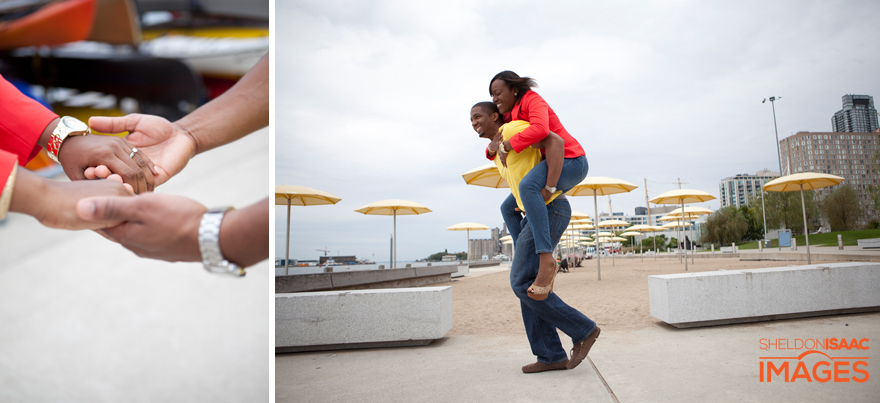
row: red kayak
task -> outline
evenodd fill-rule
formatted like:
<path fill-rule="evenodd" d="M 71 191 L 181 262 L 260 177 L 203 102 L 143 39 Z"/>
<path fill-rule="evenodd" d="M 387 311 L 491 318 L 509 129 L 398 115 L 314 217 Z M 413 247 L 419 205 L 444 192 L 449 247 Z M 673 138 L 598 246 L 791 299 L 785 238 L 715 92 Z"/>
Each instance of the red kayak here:
<path fill-rule="evenodd" d="M 0 49 L 11 49 L 20 47 L 46 45 L 58 45 L 87 39 L 92 31 L 96 12 L 96 0 L 68 0 L 48 4 L 31 13 L 16 19 L 9 21 L 0 22 Z"/>

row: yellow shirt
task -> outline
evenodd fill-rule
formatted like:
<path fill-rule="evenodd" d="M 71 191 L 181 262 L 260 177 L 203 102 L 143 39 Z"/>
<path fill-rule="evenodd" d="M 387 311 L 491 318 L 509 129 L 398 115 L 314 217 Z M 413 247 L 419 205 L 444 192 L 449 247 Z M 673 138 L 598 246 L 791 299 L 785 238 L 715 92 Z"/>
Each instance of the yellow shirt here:
<path fill-rule="evenodd" d="M 507 164 L 506 169 L 501 162 L 500 156 L 496 155 L 494 162 L 499 171 L 510 187 L 511 192 L 514 196 L 520 209 L 525 212 L 521 199 L 519 191 L 519 185 L 521 181 L 532 168 L 542 161 L 541 150 L 529 147 L 518 153 L 512 150 L 509 152 L 506 160 Z M 500 128 L 504 141 L 508 140 L 512 137 L 530 126 L 529 122 L 520 120 L 515 120 L 501 126 Z M 557 190 L 545 204 L 548 204 L 563 192 Z"/>

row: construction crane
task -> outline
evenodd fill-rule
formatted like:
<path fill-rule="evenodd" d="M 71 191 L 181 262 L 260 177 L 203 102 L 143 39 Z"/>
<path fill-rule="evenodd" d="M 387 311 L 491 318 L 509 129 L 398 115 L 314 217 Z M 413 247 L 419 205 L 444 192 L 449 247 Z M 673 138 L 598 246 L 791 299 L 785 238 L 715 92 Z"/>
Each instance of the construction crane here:
<path fill-rule="evenodd" d="M 325 253 L 324 256 L 328 256 L 328 255 L 330 251 L 326 246 L 325 249 L 316 249 L 316 251 L 321 251 Z"/>

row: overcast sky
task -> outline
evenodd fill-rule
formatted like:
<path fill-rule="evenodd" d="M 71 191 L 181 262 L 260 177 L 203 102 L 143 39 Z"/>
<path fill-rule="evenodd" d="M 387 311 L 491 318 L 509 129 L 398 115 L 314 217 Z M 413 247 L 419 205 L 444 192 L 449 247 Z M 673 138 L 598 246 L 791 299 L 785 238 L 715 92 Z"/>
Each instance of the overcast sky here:
<path fill-rule="evenodd" d="M 442 250 L 466 251 L 465 233 L 444 230 L 452 224 L 471 221 L 501 228 L 500 204 L 510 191 L 465 185 L 460 174 L 485 163 L 485 141 L 477 137 L 467 119 L 472 104 L 489 99 L 489 80 L 499 71 L 510 70 L 538 80 L 538 93 L 551 105 L 568 131 L 585 147 L 592 176 L 611 176 L 640 186 L 628 194 L 611 196 L 613 211 L 633 214 L 635 207 L 645 205 L 645 179 L 650 198 L 676 188 L 679 177 L 685 187 L 717 195 L 720 179 L 767 168 L 778 170 L 771 105 L 760 100 L 777 95 L 776 110 L 780 140 L 799 131 L 831 131 L 831 120 L 845 94 L 880 95 L 880 1 L 740 1 L 568 2 L 474 1 L 413 2 L 401 1 L 276 1 L 275 28 L 276 184 L 302 185 L 330 192 L 342 198 L 338 205 L 291 208 L 291 258 L 316 259 L 324 247 L 341 254 L 388 261 L 392 216 L 365 216 L 353 210 L 382 199 L 406 199 L 426 205 L 433 213 L 398 217 L 398 260 L 414 260 Z M 287 207 L 276 206 L 276 256 L 283 258 Z M 573 209 L 593 215 L 593 197 L 571 197 Z M 599 198 L 599 212 L 609 212 L 608 197 Z M 488 238 L 488 231 L 476 231 L 471 238 Z M 718 200 L 700 206 L 718 209 Z"/>

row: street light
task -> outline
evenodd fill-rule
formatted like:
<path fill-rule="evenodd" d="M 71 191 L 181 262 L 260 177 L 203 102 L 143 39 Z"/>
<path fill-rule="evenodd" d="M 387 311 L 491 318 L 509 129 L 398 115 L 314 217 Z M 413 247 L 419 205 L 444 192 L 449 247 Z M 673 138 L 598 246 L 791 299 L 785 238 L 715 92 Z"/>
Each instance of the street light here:
<path fill-rule="evenodd" d="M 782 177 L 781 152 L 779 146 L 778 133 L 775 112 L 775 100 L 783 98 L 779 97 L 771 96 L 769 99 L 771 103 L 773 112 L 774 124 L 774 128 L 776 135 L 776 140 L 777 152 L 779 167 L 779 173 Z M 763 104 L 768 100 L 765 98 L 762 102 Z"/>
<path fill-rule="evenodd" d="M 772 95 L 769 99 L 770 100 L 773 112 L 774 124 L 774 129 L 776 136 L 777 155 L 778 159 L 779 169 L 779 175 L 782 176 L 781 153 L 779 145 L 778 134 L 775 112 L 775 100 L 778 98 Z M 764 214 L 764 241 L 766 241 L 766 214 L 764 206 L 764 196 L 763 185 L 761 190 L 762 202 L 762 211 Z M 762 100 L 762 104 L 766 102 L 767 98 Z M 780 99 L 783 97 L 778 97 Z"/>

